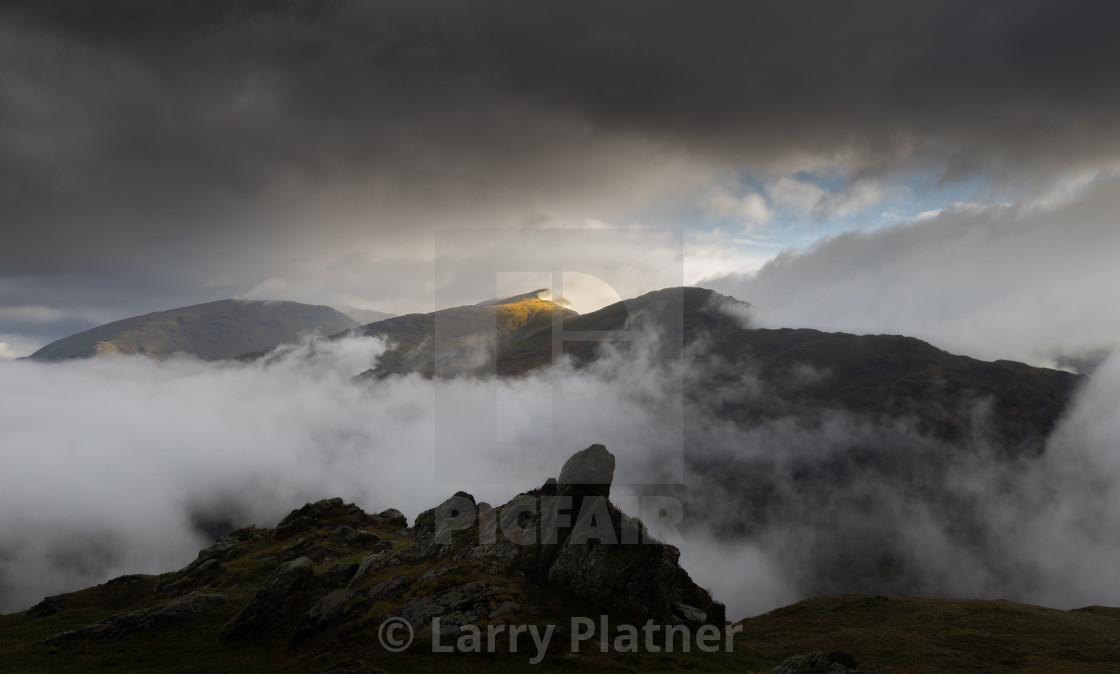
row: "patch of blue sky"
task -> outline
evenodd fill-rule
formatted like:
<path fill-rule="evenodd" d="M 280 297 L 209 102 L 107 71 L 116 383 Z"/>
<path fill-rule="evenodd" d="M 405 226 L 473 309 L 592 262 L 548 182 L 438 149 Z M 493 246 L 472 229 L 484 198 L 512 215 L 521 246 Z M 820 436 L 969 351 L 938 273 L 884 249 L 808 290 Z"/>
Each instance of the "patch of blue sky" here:
<path fill-rule="evenodd" d="M 718 182 L 685 194 L 665 195 L 628 214 L 627 220 L 644 226 L 682 229 L 687 241 L 723 246 L 727 255 L 758 261 L 775 256 L 785 249 L 805 249 L 826 238 L 854 230 L 867 231 L 925 219 L 955 205 L 991 201 L 994 197 L 989 183 L 980 177 L 946 183 L 939 175 L 918 172 L 889 179 L 869 180 L 853 184 L 850 177 L 837 173 L 800 172 L 791 174 L 762 176 L 744 172 L 732 177 L 721 176 Z M 717 191 L 726 204 L 756 195 L 764 199 L 768 215 L 763 221 L 748 221 L 742 216 L 754 210 L 729 208 L 724 212 L 712 212 L 711 197 Z"/>

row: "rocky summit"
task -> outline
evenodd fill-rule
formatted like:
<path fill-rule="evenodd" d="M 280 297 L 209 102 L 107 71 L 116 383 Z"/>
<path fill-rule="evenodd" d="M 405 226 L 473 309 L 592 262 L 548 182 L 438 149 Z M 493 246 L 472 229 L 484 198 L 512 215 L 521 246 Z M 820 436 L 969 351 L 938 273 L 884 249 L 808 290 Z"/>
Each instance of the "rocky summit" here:
<path fill-rule="evenodd" d="M 616 459 L 603 445 L 594 445 L 572 456 L 555 478 L 496 507 L 477 502 L 463 491 L 418 516 L 412 527 L 396 509 L 373 515 L 337 498 L 310 503 L 292 511 L 272 529 L 245 527 L 220 538 L 183 569 L 158 576 L 131 575 L 84 591 L 49 598 L 28 611 L 3 618 L 17 624 L 27 641 L 16 648 L 28 668 L 36 670 L 63 663 L 77 666 L 93 654 L 112 659 L 114 653 L 139 652 L 155 667 L 195 666 L 204 661 L 221 668 L 369 671 L 418 658 L 430 658 L 471 629 L 500 630 L 488 651 L 511 659 L 531 649 L 528 638 L 514 644 L 505 626 L 549 632 L 548 657 L 571 658 L 569 638 L 573 618 L 637 625 L 676 626 L 694 630 L 707 625 L 718 640 L 726 627 L 724 606 L 694 582 L 679 564 L 679 550 L 651 538 L 641 523 L 617 509 L 608 499 Z M 415 642 L 401 654 L 386 651 L 379 630 L 391 620 L 405 619 L 415 633 Z M 585 651 L 601 658 L 613 648 L 597 634 Z M 198 662 L 188 663 L 186 653 L 200 653 Z"/>

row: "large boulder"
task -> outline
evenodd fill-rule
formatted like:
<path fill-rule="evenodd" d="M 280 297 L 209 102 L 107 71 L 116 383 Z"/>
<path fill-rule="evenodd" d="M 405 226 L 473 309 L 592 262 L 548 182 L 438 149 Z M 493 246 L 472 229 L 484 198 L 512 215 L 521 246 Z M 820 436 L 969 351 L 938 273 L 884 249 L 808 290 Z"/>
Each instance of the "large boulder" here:
<path fill-rule="evenodd" d="M 285 600 L 294 592 L 302 587 L 313 575 L 313 563 L 308 557 L 302 557 L 278 566 L 255 593 L 239 614 L 226 626 L 221 635 L 223 639 L 237 638 L 277 624 L 284 618 Z"/>
<path fill-rule="evenodd" d="M 502 538 L 476 541 L 456 553 L 458 559 L 483 559 L 499 566 L 507 573 L 523 575 L 613 610 L 623 611 L 643 619 L 653 618 L 667 622 L 708 623 L 723 628 L 726 608 L 691 580 L 679 564 L 679 550 L 652 538 L 643 525 L 611 504 L 608 497 L 614 473 L 615 457 L 602 445 L 595 444 L 573 455 L 564 465 L 558 480 L 549 480 L 541 489 L 515 498 L 482 519 L 501 523 Z M 535 532 L 531 540 L 517 541 L 508 536 L 512 512 L 528 516 L 518 522 L 523 531 Z M 567 525 L 557 526 L 556 514 L 545 505 L 554 497 L 568 500 Z M 487 539 L 485 527 L 480 523 L 482 537 Z"/>
<path fill-rule="evenodd" d="M 560 475 L 557 481 L 562 494 L 566 485 L 584 485 L 583 494 L 595 494 L 608 497 L 613 480 L 615 467 L 615 457 L 602 444 L 595 444 L 571 456 L 561 469 Z"/>
<path fill-rule="evenodd" d="M 411 534 L 420 549 L 425 550 L 432 546 L 446 545 L 451 542 L 453 532 L 461 527 L 464 522 L 471 522 L 475 520 L 477 508 L 474 496 L 460 490 L 436 507 L 422 512 L 416 518 Z"/>

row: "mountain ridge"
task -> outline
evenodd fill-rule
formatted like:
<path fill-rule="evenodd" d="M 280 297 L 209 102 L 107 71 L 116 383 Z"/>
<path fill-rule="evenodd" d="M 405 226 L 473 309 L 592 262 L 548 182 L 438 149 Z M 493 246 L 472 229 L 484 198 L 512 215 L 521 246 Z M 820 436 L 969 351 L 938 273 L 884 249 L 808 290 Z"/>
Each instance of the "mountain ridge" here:
<path fill-rule="evenodd" d="M 232 358 L 249 351 L 260 351 L 291 342 L 313 333 L 330 334 L 357 327 L 358 323 L 331 307 L 284 301 L 258 300 L 220 300 L 212 302 L 145 314 L 111 322 L 48 344 L 29 356 L 29 360 L 50 361 L 71 360 L 109 353 L 166 356 L 181 352 L 206 360 L 220 360 Z"/>

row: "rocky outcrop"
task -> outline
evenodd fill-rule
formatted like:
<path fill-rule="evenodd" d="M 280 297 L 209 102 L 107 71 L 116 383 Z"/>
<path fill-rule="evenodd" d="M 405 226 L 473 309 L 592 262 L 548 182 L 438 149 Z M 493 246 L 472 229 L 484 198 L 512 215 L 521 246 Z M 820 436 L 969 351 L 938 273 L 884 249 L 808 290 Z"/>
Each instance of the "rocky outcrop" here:
<path fill-rule="evenodd" d="M 605 497 L 609 495 L 610 486 L 613 482 L 615 466 L 615 457 L 602 444 L 594 444 L 586 449 L 576 453 L 562 467 L 557 483 L 562 486 L 579 485 L 587 486 L 594 485 L 600 485 L 599 489 L 590 488 L 587 493 L 598 493 Z"/>
<path fill-rule="evenodd" d="M 458 492 L 438 506 L 419 515 L 410 530 L 403 515 L 390 509 L 374 516 L 336 498 L 309 503 L 289 513 L 274 530 L 247 527 L 220 538 L 183 569 L 158 577 L 125 577 L 107 584 L 102 594 L 117 596 L 115 607 L 145 606 L 43 639 L 41 644 L 54 647 L 79 639 L 111 640 L 166 624 L 188 625 L 221 610 L 235 614 L 220 631 L 205 638 L 241 639 L 296 648 L 332 648 L 339 643 L 369 643 L 386 617 L 407 619 L 419 635 L 428 634 L 433 621 L 440 618 L 440 634 L 456 635 L 467 625 L 500 623 L 520 625 L 551 621 L 580 605 L 587 615 L 612 614 L 669 624 L 725 624 L 724 609 L 680 567 L 678 549 L 652 539 L 639 521 L 627 516 L 609 501 L 616 459 L 603 445 L 593 445 L 569 458 L 556 478 L 497 507 L 477 503 L 472 494 Z M 67 609 L 69 596 L 47 599 L 27 615 L 39 619 Z"/>
<path fill-rule="evenodd" d="M 401 607 L 399 614 L 413 625 L 430 625 L 433 619 L 437 617 L 441 618 L 441 630 L 447 633 L 455 633 L 461 624 L 478 624 L 489 615 L 491 601 L 503 592 L 500 588 L 494 587 L 490 582 L 480 579 L 446 589 L 433 595 L 423 596 L 410 600 Z"/>
<path fill-rule="evenodd" d="M 53 635 L 41 641 L 40 646 L 55 646 L 71 641 L 84 639 L 116 640 L 126 635 L 162 627 L 180 625 L 214 613 L 229 610 L 229 602 L 226 596 L 219 594 L 206 594 L 195 593 L 154 607 L 117 614 L 95 623 Z"/>
<path fill-rule="evenodd" d="M 283 618 L 283 610 L 287 597 L 308 581 L 313 574 L 313 563 L 308 557 L 302 557 L 279 566 L 255 593 L 244 608 L 223 630 L 221 637 L 227 639 L 244 636 L 258 630 L 275 625 Z"/>
<path fill-rule="evenodd" d="M 573 455 L 562 467 L 559 480 L 549 479 L 540 489 L 520 495 L 503 506 L 479 512 L 477 527 L 465 532 L 462 511 L 475 504 L 474 496 L 461 491 L 436 508 L 419 515 L 412 533 L 418 544 L 426 544 L 426 556 L 490 562 L 498 573 L 521 575 L 644 620 L 708 623 L 723 627 L 726 609 L 695 583 L 679 565 L 679 549 L 652 539 L 639 522 L 627 516 L 608 501 L 616 459 L 603 445 L 593 445 Z M 450 545 L 447 534 L 456 534 L 468 540 Z"/>
<path fill-rule="evenodd" d="M 382 569 L 399 563 L 401 557 L 398 553 L 391 551 L 379 551 L 369 555 L 364 558 L 349 582 L 351 586 L 359 583 L 373 573 Z"/>
<path fill-rule="evenodd" d="M 296 627 L 292 639 L 297 640 L 329 624 L 339 622 L 347 617 L 351 610 L 357 608 L 354 601 L 361 598 L 361 594 L 355 591 L 347 589 L 338 589 L 318 599 L 304 615 Z"/>

